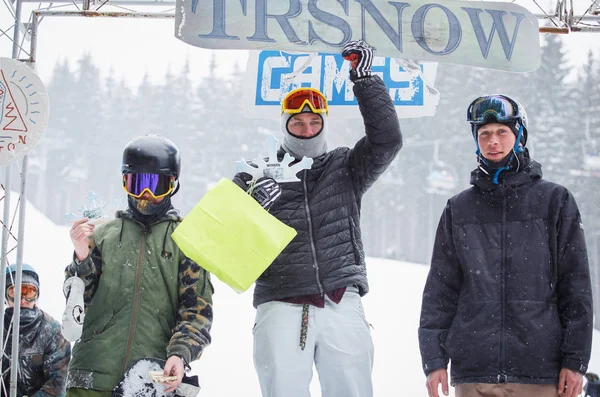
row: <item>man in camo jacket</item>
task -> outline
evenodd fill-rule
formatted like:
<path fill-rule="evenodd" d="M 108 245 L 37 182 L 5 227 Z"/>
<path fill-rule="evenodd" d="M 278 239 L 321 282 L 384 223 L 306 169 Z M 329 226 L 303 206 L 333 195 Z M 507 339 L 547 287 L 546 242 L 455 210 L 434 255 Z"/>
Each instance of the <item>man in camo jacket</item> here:
<path fill-rule="evenodd" d="M 74 222 L 70 232 L 75 251 L 72 263 L 66 269 L 66 277 L 78 276 L 86 282 L 84 301 L 86 313 L 81 337 L 75 345 L 67 382 L 67 396 L 111 396 L 113 390 L 130 365 L 139 358 L 153 358 L 165 360 L 164 375 L 177 376 L 176 380 L 165 382 L 167 393 L 177 389 L 190 362 L 198 359 L 211 340 L 213 286 L 208 272 L 183 254 L 170 236 L 182 219 L 171 203 L 171 197 L 179 188 L 180 157 L 177 146 L 167 138 L 156 135 L 145 135 L 132 140 L 124 149 L 122 166 L 123 186 L 128 194 L 128 210 L 117 212 L 116 218 L 96 227 L 85 218 Z"/>
<path fill-rule="evenodd" d="M 19 329 L 19 364 L 17 380 L 17 397 L 27 396 L 31 397 L 64 396 L 67 371 L 71 354 L 71 346 L 62 335 L 60 324 L 37 306 L 39 295 L 40 286 L 38 274 L 32 266 L 23 263 L 22 270 Z M 12 265 L 6 269 L 6 283 L 5 296 L 8 306 L 5 312 L 4 321 L 4 335 L 8 338 L 2 360 L 2 370 L 9 370 L 4 373 L 0 396 L 9 396 L 10 388 L 12 348 L 12 330 L 11 323 L 13 319 L 15 290 L 14 285 L 16 266 Z"/>

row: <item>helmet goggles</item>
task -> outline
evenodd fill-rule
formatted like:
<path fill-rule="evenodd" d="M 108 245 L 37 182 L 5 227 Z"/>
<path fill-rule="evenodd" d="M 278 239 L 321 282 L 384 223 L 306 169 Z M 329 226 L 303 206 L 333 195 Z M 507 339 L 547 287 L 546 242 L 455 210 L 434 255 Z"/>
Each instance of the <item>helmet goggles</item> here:
<path fill-rule="evenodd" d="M 500 95 L 489 95 L 480 97 L 473 101 L 469 107 L 467 113 L 467 119 L 471 124 L 476 125 L 484 124 L 488 122 L 490 117 L 494 119 L 499 123 L 503 123 L 522 118 L 518 104 L 506 96 Z"/>
<path fill-rule="evenodd" d="M 313 113 L 321 114 L 323 113 L 328 114 L 328 107 L 327 100 L 319 90 L 312 88 L 300 88 L 289 92 L 282 101 L 282 113 L 293 114 L 300 113 L 305 106 L 308 105 Z"/>
<path fill-rule="evenodd" d="M 39 295 L 39 291 L 36 285 L 27 283 L 21 283 L 21 298 L 28 302 L 32 302 L 36 300 Z M 14 288 L 14 284 L 7 288 L 6 297 L 12 302 L 14 302 L 14 297 L 15 293 Z"/>
<path fill-rule="evenodd" d="M 146 191 L 154 198 L 161 198 L 170 194 L 173 190 L 175 186 L 175 177 L 167 174 L 141 173 L 127 173 L 123 175 L 123 187 L 128 194 L 139 200 Z"/>

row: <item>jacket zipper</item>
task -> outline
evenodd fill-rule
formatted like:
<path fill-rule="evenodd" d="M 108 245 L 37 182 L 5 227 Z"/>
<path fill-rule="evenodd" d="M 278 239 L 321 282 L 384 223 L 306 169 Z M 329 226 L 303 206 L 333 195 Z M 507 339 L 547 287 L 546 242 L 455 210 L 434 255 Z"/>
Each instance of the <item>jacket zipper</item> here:
<path fill-rule="evenodd" d="M 141 277 L 142 263 L 144 251 L 146 231 L 142 230 L 139 252 L 139 256 L 136 273 L 136 284 L 134 294 L 134 302 L 132 318 L 128 339 L 126 347 L 126 352 L 123 371 L 126 372 L 130 358 L 131 354 L 131 350 L 136 326 L 137 317 L 139 306 L 139 295 L 141 284 Z"/>
<path fill-rule="evenodd" d="M 507 200 L 506 195 L 506 189 L 503 188 L 502 214 L 501 247 L 502 251 L 501 252 L 501 333 L 499 353 L 500 368 L 500 372 L 498 376 L 498 383 L 506 383 L 506 377 L 504 367 L 504 359 L 505 351 L 504 353 L 505 341 L 505 308 L 506 302 L 505 293 L 506 271 L 506 250 L 507 252 L 506 243 L 506 204 Z"/>
<path fill-rule="evenodd" d="M 307 217 L 311 250 L 313 255 L 313 267 L 315 270 L 316 278 L 319 289 L 319 292 L 322 296 L 324 293 L 324 289 L 321 283 L 319 273 L 319 266 L 318 266 L 316 249 L 314 241 L 313 230 L 311 216 L 308 199 L 307 178 L 307 170 L 304 170 L 303 187 L 304 190 L 305 206 Z"/>

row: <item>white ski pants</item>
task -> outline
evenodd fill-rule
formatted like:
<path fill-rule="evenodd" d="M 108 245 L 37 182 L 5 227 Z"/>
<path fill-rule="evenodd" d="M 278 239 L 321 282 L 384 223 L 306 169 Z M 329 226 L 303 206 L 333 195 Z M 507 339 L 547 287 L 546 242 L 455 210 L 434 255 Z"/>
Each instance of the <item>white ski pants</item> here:
<path fill-rule="evenodd" d="M 370 326 L 366 320 L 358 291 L 355 287 L 348 287 L 340 303 L 336 304 L 326 297 L 325 308 L 319 308 L 309 304 L 308 328 L 305 349 L 301 350 L 300 343 L 303 305 L 274 301 L 262 304 L 257 307 L 254 331 L 254 363 L 258 376 L 263 397 L 310 397 L 309 387 L 312 378 L 313 362 L 317 370 L 321 387 L 322 397 L 373 397 L 373 391 L 371 375 L 373 364 L 374 349 L 370 332 Z"/>

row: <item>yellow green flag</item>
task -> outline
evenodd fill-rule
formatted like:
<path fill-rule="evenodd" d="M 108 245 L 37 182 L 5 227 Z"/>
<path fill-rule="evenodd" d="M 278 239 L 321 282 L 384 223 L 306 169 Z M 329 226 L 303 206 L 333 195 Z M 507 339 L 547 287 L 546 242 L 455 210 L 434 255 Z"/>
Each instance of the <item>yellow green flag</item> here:
<path fill-rule="evenodd" d="M 248 289 L 296 235 L 296 231 L 283 223 L 263 209 L 255 200 L 231 181 L 223 178 L 202 198 L 180 224 L 172 234 L 174 241 L 187 256 L 239 293 Z"/>

